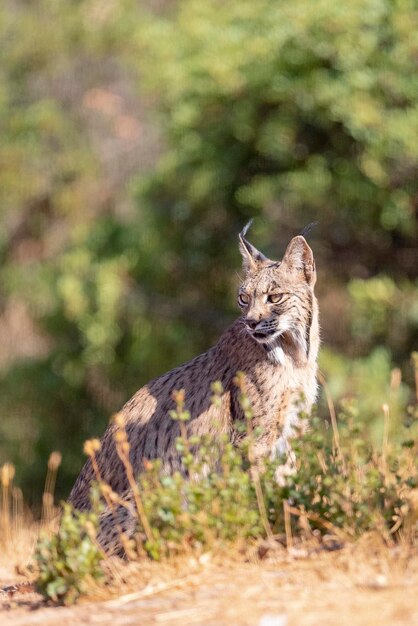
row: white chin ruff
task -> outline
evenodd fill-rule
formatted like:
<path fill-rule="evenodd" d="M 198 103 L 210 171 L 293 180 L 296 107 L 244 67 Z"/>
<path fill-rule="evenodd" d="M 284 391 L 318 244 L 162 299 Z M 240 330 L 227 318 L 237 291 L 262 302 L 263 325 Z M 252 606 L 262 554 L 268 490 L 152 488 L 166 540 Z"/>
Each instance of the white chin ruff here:
<path fill-rule="evenodd" d="M 283 365 L 285 361 L 285 354 L 280 342 L 280 336 L 282 332 L 276 334 L 272 337 L 266 337 L 262 339 L 257 339 L 253 337 L 256 342 L 260 345 L 263 346 L 266 351 L 267 357 L 273 364 L 278 365 Z"/>
<path fill-rule="evenodd" d="M 267 350 L 267 356 L 269 360 L 275 364 L 279 365 L 283 365 L 285 360 L 285 355 L 283 349 L 280 345 L 276 345 L 272 346 L 266 346 Z"/>

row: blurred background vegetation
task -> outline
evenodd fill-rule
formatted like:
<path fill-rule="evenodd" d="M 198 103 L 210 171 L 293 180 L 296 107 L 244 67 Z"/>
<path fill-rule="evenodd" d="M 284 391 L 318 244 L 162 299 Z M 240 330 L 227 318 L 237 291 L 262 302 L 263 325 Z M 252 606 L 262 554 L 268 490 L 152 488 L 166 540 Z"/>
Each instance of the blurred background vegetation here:
<path fill-rule="evenodd" d="M 362 421 L 374 437 L 380 432 L 382 401 L 392 402 L 392 436 L 396 436 L 398 406 L 412 398 L 413 371 L 409 355 L 418 344 L 417 235 L 418 191 L 418 6 L 413 0 L 353 0 L 348 4 L 327 0 L 229 0 L 4 0 L 0 7 L 0 274 L 0 462 L 13 461 L 28 501 L 39 502 L 49 453 L 56 448 L 64 453 L 58 492 L 64 498 L 82 464 L 82 440 L 102 433 L 109 417 L 144 382 L 209 347 L 236 314 L 235 294 L 240 266 L 236 234 L 251 215 L 256 218 L 250 238 L 271 257 L 279 259 L 289 238 L 314 219 L 320 223 L 309 239 L 317 259 L 323 338 L 321 366 L 335 400 L 358 395 Z M 324 398 L 319 409 L 326 415 Z"/>

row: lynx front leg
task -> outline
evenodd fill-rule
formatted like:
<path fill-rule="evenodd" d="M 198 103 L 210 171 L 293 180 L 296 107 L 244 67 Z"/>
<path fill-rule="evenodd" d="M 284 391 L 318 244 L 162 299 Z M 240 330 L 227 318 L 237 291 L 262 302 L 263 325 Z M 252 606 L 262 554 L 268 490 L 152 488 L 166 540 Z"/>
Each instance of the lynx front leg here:
<path fill-rule="evenodd" d="M 278 465 L 275 471 L 275 477 L 277 484 L 281 487 L 285 487 L 288 477 L 296 473 L 296 456 L 291 447 L 289 440 L 282 435 L 277 440 L 275 443 L 271 453 L 271 459 L 274 460 L 280 457 L 285 457 L 285 461 L 280 465 Z"/>
<path fill-rule="evenodd" d="M 290 399 L 287 405 L 281 434 L 274 443 L 271 452 L 271 458 L 272 460 L 284 457 L 285 461 L 276 468 L 275 477 L 279 486 L 285 486 L 288 476 L 296 474 L 296 456 L 291 445 L 291 440 L 300 435 L 305 431 L 306 425 L 301 418 L 301 414 L 303 407 L 301 400 L 299 399 Z"/>

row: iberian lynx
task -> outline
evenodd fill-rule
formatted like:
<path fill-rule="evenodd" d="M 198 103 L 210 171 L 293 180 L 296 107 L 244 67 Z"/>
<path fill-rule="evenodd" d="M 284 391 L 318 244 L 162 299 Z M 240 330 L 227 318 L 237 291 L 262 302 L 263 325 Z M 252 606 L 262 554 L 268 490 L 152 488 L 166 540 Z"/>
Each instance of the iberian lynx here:
<path fill-rule="evenodd" d="M 189 436 L 226 433 L 232 442 L 239 440 L 239 425 L 244 419 L 238 400 L 238 391 L 232 380 L 240 370 L 246 375 L 246 387 L 254 412 L 254 427 L 260 427 L 261 434 L 255 446 L 255 454 L 260 457 L 277 452 L 291 455 L 289 441 L 301 425 L 297 414 L 301 409 L 309 413 L 317 391 L 316 375 L 319 340 L 318 307 L 314 292 L 316 273 L 312 251 L 303 236 L 296 236 L 290 242 L 281 262 L 269 260 L 245 239 L 249 224 L 238 237 L 245 275 L 237 296 L 241 315 L 224 333 L 217 344 L 201 355 L 146 384 L 125 405 L 121 411 L 130 443 L 130 459 L 135 473 L 141 472 L 144 460 L 159 458 L 166 473 L 182 468 L 180 456 L 175 444 L 180 425 L 168 415 L 174 407 L 173 390 L 185 389 L 186 406 L 192 417 L 186 425 Z M 103 437 L 97 459 L 102 477 L 118 494 L 128 489 L 126 473 L 116 452 L 114 442 L 115 424 L 110 424 Z M 70 502 L 78 509 L 89 508 L 89 491 L 94 474 L 90 458 L 82 470 L 70 494 Z M 212 381 L 221 381 L 224 390 L 220 409 L 210 403 Z"/>

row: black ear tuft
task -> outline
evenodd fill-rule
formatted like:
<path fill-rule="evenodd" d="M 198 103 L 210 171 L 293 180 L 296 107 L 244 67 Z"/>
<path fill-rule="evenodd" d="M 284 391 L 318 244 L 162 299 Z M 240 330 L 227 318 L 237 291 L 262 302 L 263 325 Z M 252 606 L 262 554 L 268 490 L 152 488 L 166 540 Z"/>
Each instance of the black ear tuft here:
<path fill-rule="evenodd" d="M 245 237 L 249 229 L 253 222 L 252 218 L 245 226 L 242 230 L 239 235 L 239 246 L 241 254 L 243 258 L 243 267 L 246 272 L 256 269 L 259 264 L 269 260 L 250 243 L 249 243 Z"/>
<path fill-rule="evenodd" d="M 299 234 L 305 238 L 319 223 L 319 221 L 314 221 L 305 226 Z"/>
<path fill-rule="evenodd" d="M 239 234 L 240 238 L 244 239 L 249 229 L 252 225 L 254 220 L 251 218 Z"/>

